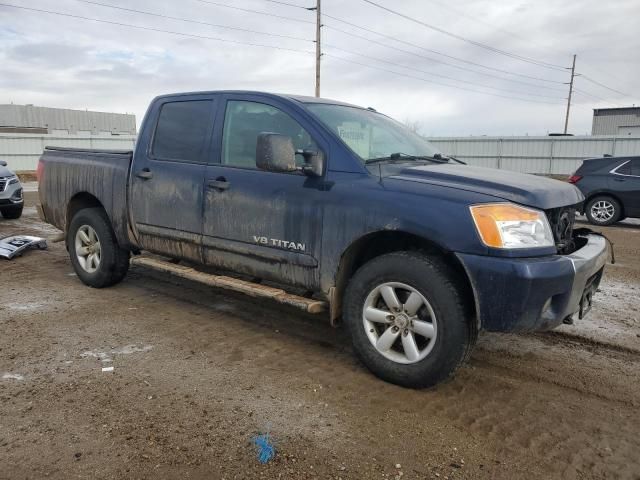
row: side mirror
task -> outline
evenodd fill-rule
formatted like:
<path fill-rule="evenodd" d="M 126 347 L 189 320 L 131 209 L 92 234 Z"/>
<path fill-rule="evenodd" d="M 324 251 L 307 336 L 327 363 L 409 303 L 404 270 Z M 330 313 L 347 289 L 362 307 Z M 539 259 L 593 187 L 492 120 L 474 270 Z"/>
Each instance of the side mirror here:
<path fill-rule="evenodd" d="M 5 167 L 7 166 L 7 162 L 3 160 L 0 160 L 0 166 Z"/>
<path fill-rule="evenodd" d="M 318 177 L 322 176 L 323 172 L 324 164 L 323 157 L 322 153 L 318 151 L 306 150 L 299 150 L 295 153 L 302 155 L 304 157 L 305 163 L 301 168 L 301 170 L 305 175 Z"/>
<path fill-rule="evenodd" d="M 297 170 L 295 159 L 295 151 L 292 139 L 284 135 L 275 133 L 263 132 L 258 135 L 256 147 L 256 166 L 260 169 L 275 172 L 291 172 Z"/>
<path fill-rule="evenodd" d="M 308 176 L 315 176 L 319 177 L 323 175 L 324 162 L 323 157 L 321 152 L 310 150 L 295 150 L 292 139 L 288 136 L 276 133 L 264 132 L 258 135 L 256 149 L 256 166 L 260 169 L 273 172 L 287 172 L 300 171 Z M 297 154 L 304 156 L 305 164 L 301 167 L 297 167 L 295 159 Z"/>

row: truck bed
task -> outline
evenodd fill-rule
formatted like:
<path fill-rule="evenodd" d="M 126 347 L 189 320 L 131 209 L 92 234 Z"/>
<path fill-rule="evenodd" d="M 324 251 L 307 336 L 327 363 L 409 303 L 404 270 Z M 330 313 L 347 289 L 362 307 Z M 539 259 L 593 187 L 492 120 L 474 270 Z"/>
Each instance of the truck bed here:
<path fill-rule="evenodd" d="M 133 152 L 129 150 L 84 149 L 55 147 L 45 147 L 39 168 L 42 173 L 39 183 L 39 191 L 42 213 L 47 221 L 63 231 L 67 230 L 68 223 L 74 210 L 74 201 L 88 198 L 103 206 L 111 222 L 120 245 L 132 247 L 128 234 L 127 187 L 129 173 Z"/>

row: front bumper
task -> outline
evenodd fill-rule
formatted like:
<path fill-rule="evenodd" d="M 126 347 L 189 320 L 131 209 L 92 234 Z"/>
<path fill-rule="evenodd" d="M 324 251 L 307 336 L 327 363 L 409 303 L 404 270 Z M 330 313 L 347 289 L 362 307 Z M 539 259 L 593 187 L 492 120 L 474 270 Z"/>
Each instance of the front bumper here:
<path fill-rule="evenodd" d="M 23 189 L 21 184 L 18 180 L 18 182 L 10 184 L 8 182 L 4 185 L 4 189 L 0 190 L 0 206 L 5 206 L 20 205 L 24 203 L 23 194 Z"/>
<path fill-rule="evenodd" d="M 603 237 L 595 235 L 587 235 L 583 246 L 571 254 L 528 258 L 504 258 L 463 254 L 457 254 L 471 281 L 481 328 L 490 331 L 512 332 L 537 331 L 548 330 L 554 328 L 573 315 L 581 311 L 581 299 L 584 308 L 585 289 L 590 303 L 590 294 L 597 289 L 608 255 L 606 241 Z"/>

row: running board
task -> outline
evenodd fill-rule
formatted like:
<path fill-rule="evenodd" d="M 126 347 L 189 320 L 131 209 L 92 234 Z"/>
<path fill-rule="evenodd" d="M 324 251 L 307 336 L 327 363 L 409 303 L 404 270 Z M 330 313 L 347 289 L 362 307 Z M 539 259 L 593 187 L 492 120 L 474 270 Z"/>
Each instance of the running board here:
<path fill-rule="evenodd" d="M 153 269 L 159 271 L 169 273 L 176 276 L 211 286 L 240 292 L 254 297 L 269 298 L 281 303 L 295 307 L 310 313 L 319 313 L 327 309 L 327 303 L 322 301 L 291 294 L 281 289 L 250 282 L 226 276 L 210 274 L 198 271 L 193 268 L 150 257 L 136 256 L 131 259 L 131 264 Z"/>

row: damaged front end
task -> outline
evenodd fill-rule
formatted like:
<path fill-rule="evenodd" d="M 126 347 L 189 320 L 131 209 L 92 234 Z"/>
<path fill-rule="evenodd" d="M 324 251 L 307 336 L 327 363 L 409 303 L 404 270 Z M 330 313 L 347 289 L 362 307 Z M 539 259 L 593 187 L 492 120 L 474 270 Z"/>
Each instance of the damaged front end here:
<path fill-rule="evenodd" d="M 578 209 L 579 205 L 573 205 L 573 206 L 554 208 L 546 210 L 545 212 L 551 228 L 558 253 L 561 255 L 567 255 L 580 248 L 579 243 L 574 236 L 574 230 L 576 213 Z"/>

